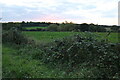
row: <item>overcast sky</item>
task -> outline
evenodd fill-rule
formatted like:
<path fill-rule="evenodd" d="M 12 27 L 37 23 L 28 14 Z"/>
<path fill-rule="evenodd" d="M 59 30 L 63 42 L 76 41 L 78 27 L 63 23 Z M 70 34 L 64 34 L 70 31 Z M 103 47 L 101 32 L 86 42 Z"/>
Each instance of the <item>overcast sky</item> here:
<path fill-rule="evenodd" d="M 0 14 L 1 12 L 0 17 L 2 16 L 2 20 L 3 22 L 14 21 L 33 21 L 44 22 L 42 21 L 49 22 L 58 22 L 71 21 L 75 23 L 91 23 L 98 24 L 113 25 L 117 25 L 118 23 L 118 1 L 120 0 L 1 0 L 0 3 Z"/>

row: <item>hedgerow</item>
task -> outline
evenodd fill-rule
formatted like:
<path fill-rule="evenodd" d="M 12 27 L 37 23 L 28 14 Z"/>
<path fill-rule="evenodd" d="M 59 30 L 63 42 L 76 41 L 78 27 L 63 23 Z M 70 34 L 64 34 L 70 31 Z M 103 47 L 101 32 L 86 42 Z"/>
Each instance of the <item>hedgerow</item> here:
<path fill-rule="evenodd" d="M 80 64 L 84 63 L 88 63 L 87 66 L 96 67 L 97 67 L 102 74 L 101 74 L 97 77 L 104 78 L 118 78 L 120 74 L 119 69 L 120 65 L 119 60 L 120 60 L 120 56 L 119 51 L 115 48 L 114 47 L 120 44 L 113 44 L 109 43 L 105 40 L 101 39 L 102 40 L 96 38 L 96 35 L 89 33 L 88 33 L 84 35 L 75 35 L 61 39 L 62 40 L 56 40 L 50 44 L 45 46 L 41 49 L 44 51 L 44 54 L 41 56 L 38 57 L 42 57 L 42 60 L 44 63 L 56 65 L 64 65 L 70 69 L 73 70 Z"/>
<path fill-rule="evenodd" d="M 21 33 L 21 31 L 14 27 L 13 27 L 9 30 L 3 31 L 2 36 L 2 42 L 4 43 L 8 43 L 6 42 L 11 43 L 20 44 L 24 44 L 28 43 L 28 39 Z"/>

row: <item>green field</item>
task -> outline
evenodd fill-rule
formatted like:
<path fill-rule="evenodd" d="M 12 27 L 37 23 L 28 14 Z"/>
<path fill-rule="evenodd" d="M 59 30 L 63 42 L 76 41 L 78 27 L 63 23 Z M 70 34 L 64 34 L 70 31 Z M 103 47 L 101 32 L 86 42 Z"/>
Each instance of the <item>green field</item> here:
<path fill-rule="evenodd" d="M 39 27 L 33 26 L 35 27 L 24 27 L 27 29 L 38 29 L 36 28 L 42 29 L 46 29 L 48 27 Z"/>
<path fill-rule="evenodd" d="M 99 78 L 96 76 L 98 76 L 102 73 L 98 73 L 101 71 L 95 66 L 87 66 L 88 62 L 81 63 L 78 65 L 78 69 L 76 66 L 74 70 L 75 71 L 70 72 L 71 68 L 68 68 L 68 66 L 63 66 L 63 68 L 61 64 L 61 66 L 47 64 L 41 61 L 43 60 L 40 59 L 36 57 L 38 57 L 41 55 L 37 55 L 41 53 L 41 49 L 40 47 L 33 44 L 33 45 L 26 44 L 24 45 L 18 45 L 10 43 L 4 43 L 2 47 L 2 59 L 3 63 L 2 68 L 2 77 L 5 78 L 88 78 L 89 76 L 93 78 Z M 50 42 L 56 39 L 61 39 L 68 36 L 76 34 L 84 34 L 84 32 L 51 32 L 45 31 L 47 32 L 31 31 L 23 31 L 23 34 L 27 36 L 29 38 L 35 40 L 38 44 L 41 43 L 45 43 Z M 113 43 L 118 43 L 118 33 L 111 33 L 108 37 L 109 41 Z M 106 35 L 109 33 L 93 33 L 99 35 L 103 38 L 106 38 Z M 93 63 L 95 62 L 90 62 Z"/>
<path fill-rule="evenodd" d="M 47 42 L 51 41 L 55 39 L 61 39 L 61 38 L 75 34 L 79 34 L 84 32 L 32 32 L 28 31 L 30 32 L 27 31 L 22 33 L 24 33 L 24 34 L 33 39 L 41 42 Z M 111 42 L 116 43 L 118 42 L 118 33 L 112 33 L 108 36 L 108 40 Z M 105 33 L 95 33 L 93 34 L 98 34 L 99 35 L 103 38 L 106 38 L 107 33 L 103 32 Z"/>

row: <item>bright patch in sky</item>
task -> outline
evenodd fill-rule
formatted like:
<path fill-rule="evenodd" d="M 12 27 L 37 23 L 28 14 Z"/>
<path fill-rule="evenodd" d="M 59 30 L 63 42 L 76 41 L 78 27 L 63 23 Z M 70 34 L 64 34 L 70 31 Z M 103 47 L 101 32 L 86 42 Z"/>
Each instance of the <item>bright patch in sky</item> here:
<path fill-rule="evenodd" d="M 58 22 L 71 21 L 75 23 L 92 23 L 96 24 L 113 25 L 117 25 L 118 23 L 118 0 L 83 0 L 1 0 L 0 3 L 0 17 L 2 17 L 2 21 L 4 22 L 13 21 L 35 21 L 44 22 L 42 21 L 49 22 Z"/>

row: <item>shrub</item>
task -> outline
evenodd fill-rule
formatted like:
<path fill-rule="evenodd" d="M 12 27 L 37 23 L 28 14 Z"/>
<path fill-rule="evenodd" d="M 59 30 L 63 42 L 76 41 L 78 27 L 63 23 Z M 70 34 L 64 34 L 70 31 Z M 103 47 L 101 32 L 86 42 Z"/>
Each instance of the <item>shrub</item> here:
<path fill-rule="evenodd" d="M 2 29 L 4 30 L 8 30 L 12 28 L 13 27 L 18 28 L 16 29 L 22 30 L 21 24 L 19 23 L 7 22 L 9 23 L 2 23 Z"/>
<path fill-rule="evenodd" d="M 58 26 L 58 31 L 74 31 L 76 26 L 75 24 L 71 23 L 63 23 Z"/>
<path fill-rule="evenodd" d="M 58 29 L 58 25 L 54 24 L 50 24 L 48 27 L 48 30 L 53 31 L 57 31 Z"/>
<path fill-rule="evenodd" d="M 83 35 L 76 35 L 64 38 L 61 40 L 56 40 L 51 44 L 44 46 L 43 50 L 45 54 L 42 55 L 42 61 L 46 63 L 50 63 L 54 65 L 67 65 L 65 66 L 70 68 L 68 69 L 74 70 L 77 65 L 78 67 L 78 64 L 87 63 L 88 66 L 97 67 L 102 74 L 101 74 L 97 77 L 106 78 L 104 77 L 111 78 L 118 77 L 119 74 L 120 76 L 119 70 L 118 72 L 120 65 L 119 61 L 120 59 L 120 55 L 118 51 L 111 46 L 115 45 L 117 44 L 112 44 L 108 43 L 104 40 L 97 40 L 96 35 L 94 35 L 90 33 L 86 33 Z"/>
<path fill-rule="evenodd" d="M 2 33 L 2 41 L 3 43 L 8 42 L 18 44 L 24 44 L 28 42 L 28 39 L 24 36 L 22 35 L 21 31 L 20 31 L 16 28 L 14 27 L 10 29 L 11 30 L 5 31 Z"/>

